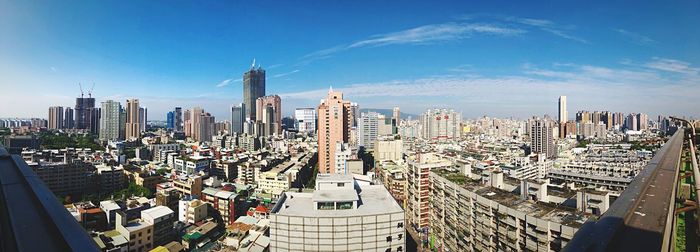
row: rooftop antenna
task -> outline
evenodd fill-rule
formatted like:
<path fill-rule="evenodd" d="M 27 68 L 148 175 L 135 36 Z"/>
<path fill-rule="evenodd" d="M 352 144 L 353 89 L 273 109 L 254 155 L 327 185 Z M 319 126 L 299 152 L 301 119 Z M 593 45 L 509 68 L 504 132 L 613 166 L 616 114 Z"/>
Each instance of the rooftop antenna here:
<path fill-rule="evenodd" d="M 81 93 L 81 98 L 83 98 L 84 93 L 82 87 L 81 83 L 80 82 L 79 85 Z"/>
<path fill-rule="evenodd" d="M 88 92 L 89 98 L 91 98 L 91 94 L 94 89 L 95 84 L 93 82 L 91 89 L 90 87 L 90 91 L 89 89 Z"/>

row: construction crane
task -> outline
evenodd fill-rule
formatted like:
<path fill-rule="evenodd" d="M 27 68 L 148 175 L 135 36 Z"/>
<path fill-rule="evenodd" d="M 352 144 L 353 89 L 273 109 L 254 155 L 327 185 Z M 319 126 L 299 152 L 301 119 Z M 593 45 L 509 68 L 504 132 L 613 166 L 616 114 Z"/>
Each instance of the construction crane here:
<path fill-rule="evenodd" d="M 93 92 L 95 84 L 93 83 L 91 87 L 88 91 L 89 98 L 91 98 L 92 90 Z"/>
<path fill-rule="evenodd" d="M 81 97 L 82 99 L 84 94 L 83 89 L 81 83 L 79 83 L 79 85 L 81 93 Z"/>

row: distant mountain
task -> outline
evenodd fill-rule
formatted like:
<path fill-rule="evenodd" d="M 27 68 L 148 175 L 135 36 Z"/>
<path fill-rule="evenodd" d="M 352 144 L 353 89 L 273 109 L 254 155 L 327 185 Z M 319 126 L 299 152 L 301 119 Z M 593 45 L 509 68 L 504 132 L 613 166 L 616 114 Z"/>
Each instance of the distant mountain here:
<path fill-rule="evenodd" d="M 387 117 L 392 117 L 393 113 L 393 109 L 384 109 L 366 108 L 360 108 L 360 113 L 370 112 L 368 111 L 376 112 L 380 114 L 384 115 Z M 418 115 L 405 113 L 402 112 L 400 113 L 401 119 L 408 119 L 408 117 L 410 117 L 414 120 L 416 120 L 420 117 Z"/>

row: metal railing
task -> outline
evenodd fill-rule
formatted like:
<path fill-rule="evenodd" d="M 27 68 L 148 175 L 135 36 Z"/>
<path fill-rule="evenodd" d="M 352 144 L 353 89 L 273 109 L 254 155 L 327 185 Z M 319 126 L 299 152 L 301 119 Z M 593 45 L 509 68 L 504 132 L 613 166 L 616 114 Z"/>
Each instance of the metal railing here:
<path fill-rule="evenodd" d="M 99 251 L 96 243 L 78 223 L 34 172 L 19 156 L 10 154 L 0 145 L 0 251 Z"/>

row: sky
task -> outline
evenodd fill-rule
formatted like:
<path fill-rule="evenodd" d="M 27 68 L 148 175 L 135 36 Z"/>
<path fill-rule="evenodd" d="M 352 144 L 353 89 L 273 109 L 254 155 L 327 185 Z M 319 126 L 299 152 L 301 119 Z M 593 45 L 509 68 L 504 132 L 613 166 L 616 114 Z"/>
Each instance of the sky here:
<path fill-rule="evenodd" d="M 40 1 L 0 0 L 0 117 L 47 117 L 49 106 L 73 107 L 80 94 L 79 82 L 99 102 L 111 99 L 125 104 L 126 99 L 137 98 L 149 112 L 149 120 L 165 120 L 166 113 L 177 106 L 187 108 L 198 106 L 216 116 L 218 120 L 230 119 L 229 107 L 242 101 L 242 76 L 254 60 L 267 71 L 267 93 L 282 96 L 283 115 L 291 115 L 296 107 L 316 107 L 330 88 L 343 91 L 346 100 L 357 102 L 361 108 L 390 108 L 398 105 L 403 112 L 418 114 L 430 107 L 446 107 L 461 111 L 465 118 L 487 116 L 526 118 L 535 115 L 557 115 L 557 100 L 560 95 L 567 95 L 569 116 L 580 110 L 605 110 L 628 113 L 633 112 L 700 117 L 700 1 L 489 1 L 312 1 Z"/>

